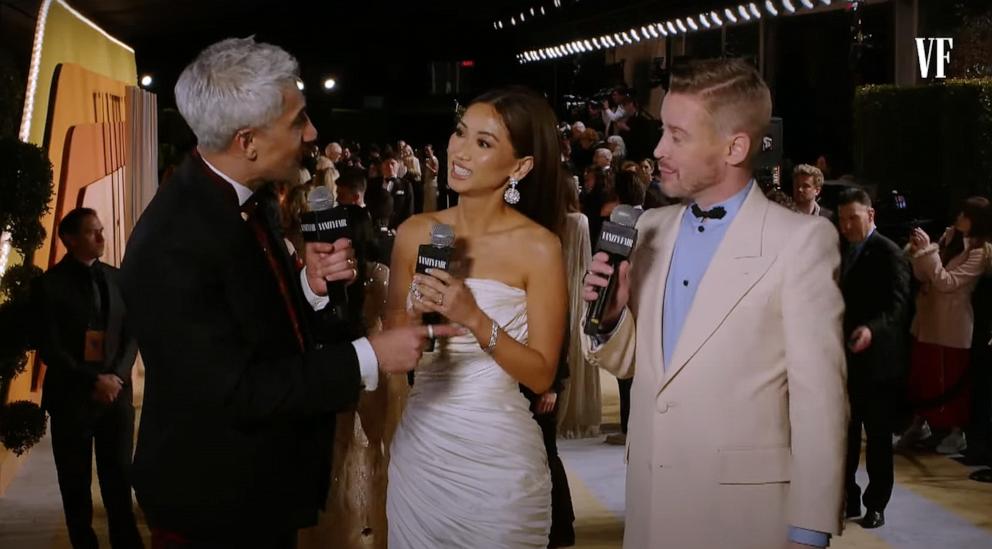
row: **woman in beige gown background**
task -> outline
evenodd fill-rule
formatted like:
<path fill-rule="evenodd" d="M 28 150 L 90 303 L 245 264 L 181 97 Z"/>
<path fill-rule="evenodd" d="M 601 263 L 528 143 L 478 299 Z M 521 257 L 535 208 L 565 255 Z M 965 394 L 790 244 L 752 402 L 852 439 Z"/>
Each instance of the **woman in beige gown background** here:
<path fill-rule="evenodd" d="M 568 277 L 569 305 L 569 330 L 567 356 L 570 377 L 559 397 L 559 406 L 557 424 L 559 438 L 582 438 L 598 436 L 602 417 L 599 375 L 598 369 L 585 362 L 581 344 L 582 322 L 586 307 L 582 297 L 582 281 L 591 259 L 591 245 L 588 220 L 579 210 L 578 189 L 574 188 L 569 198 L 568 211 L 563 239 L 563 250 Z"/>
<path fill-rule="evenodd" d="M 380 372 L 380 384 L 374 392 L 362 392 L 356 410 L 339 413 L 337 419 L 330 487 L 325 509 L 316 526 L 300 531 L 298 538 L 298 549 L 385 549 L 387 545 L 387 531 L 385 505 L 390 443 L 402 413 L 409 387 L 405 376 L 387 376 Z M 389 275 L 389 267 L 373 262 L 366 282 L 364 312 L 371 332 L 381 330 Z"/>

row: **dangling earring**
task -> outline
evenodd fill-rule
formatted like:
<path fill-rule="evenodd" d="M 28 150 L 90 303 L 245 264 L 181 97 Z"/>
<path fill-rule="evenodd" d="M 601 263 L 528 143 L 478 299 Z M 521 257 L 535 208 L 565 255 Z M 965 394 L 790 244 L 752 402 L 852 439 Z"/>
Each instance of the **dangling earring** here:
<path fill-rule="evenodd" d="M 505 202 L 511 205 L 517 204 L 520 200 L 520 194 L 517 188 L 518 180 L 512 177 L 509 180 L 509 187 L 505 190 L 504 194 L 504 198 Z"/>

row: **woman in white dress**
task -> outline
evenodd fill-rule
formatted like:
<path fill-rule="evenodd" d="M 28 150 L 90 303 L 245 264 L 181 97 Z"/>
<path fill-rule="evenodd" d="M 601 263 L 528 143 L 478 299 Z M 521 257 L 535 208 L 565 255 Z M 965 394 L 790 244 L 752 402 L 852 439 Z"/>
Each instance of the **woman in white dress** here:
<path fill-rule="evenodd" d="M 418 323 L 424 313 L 437 312 L 471 333 L 437 342 L 436 350 L 423 357 L 392 447 L 386 498 L 390 549 L 453 548 L 547 548 L 551 517 L 551 484 L 542 434 L 518 385 L 522 384 L 541 395 L 553 384 L 566 323 L 567 285 L 560 240 L 565 204 L 554 113 L 542 97 L 519 87 L 487 93 L 469 105 L 448 143 L 449 187 L 460 195 L 459 204 L 447 210 L 412 217 L 400 227 L 393 255 L 387 312 L 391 323 Z M 438 223 L 453 226 L 457 239 L 455 272 L 414 276 L 418 247 L 430 242 L 431 228 Z"/>

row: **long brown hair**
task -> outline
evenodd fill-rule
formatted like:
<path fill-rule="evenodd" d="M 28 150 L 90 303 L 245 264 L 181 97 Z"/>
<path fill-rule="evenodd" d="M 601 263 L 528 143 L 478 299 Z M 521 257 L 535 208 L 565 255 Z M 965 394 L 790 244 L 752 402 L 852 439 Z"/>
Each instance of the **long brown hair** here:
<path fill-rule="evenodd" d="M 961 208 L 961 215 L 969 219 L 971 223 L 971 229 L 968 235 L 970 246 L 966 249 L 963 234 L 955 230 L 954 237 L 948 242 L 941 242 L 940 249 L 940 257 L 944 267 L 955 257 L 972 249 L 983 246 L 992 240 L 992 212 L 990 212 L 990 202 L 985 197 L 973 196 L 964 201 Z"/>
<path fill-rule="evenodd" d="M 515 158 L 534 156 L 533 170 L 517 184 L 521 199 L 514 207 L 532 220 L 560 236 L 564 228 L 566 196 L 566 185 L 561 167 L 561 157 L 556 115 L 544 97 L 525 87 L 513 86 L 490 91 L 476 98 L 470 105 L 481 103 L 491 105 L 501 117 L 508 131 Z"/>

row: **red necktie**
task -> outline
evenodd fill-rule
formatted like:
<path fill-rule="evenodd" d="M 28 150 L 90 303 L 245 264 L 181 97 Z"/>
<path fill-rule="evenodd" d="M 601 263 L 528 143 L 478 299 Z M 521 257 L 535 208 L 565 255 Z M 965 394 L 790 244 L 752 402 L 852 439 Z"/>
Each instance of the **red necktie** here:
<path fill-rule="evenodd" d="M 271 241 L 269 233 L 263 225 L 260 219 L 262 215 L 258 210 L 259 206 L 255 201 L 248 201 L 243 209 L 247 214 L 247 222 L 262 249 L 271 271 L 275 278 L 301 352 L 305 350 L 305 344 L 296 310 L 293 303 L 285 273 L 276 257 L 274 247 L 280 243 Z"/>
<path fill-rule="evenodd" d="M 221 177 L 204 162 L 198 151 L 194 151 L 194 155 L 200 162 L 202 168 L 212 183 L 218 185 L 233 202 L 234 207 L 240 209 L 242 213 L 246 214 L 246 221 L 265 255 L 267 263 L 276 281 L 301 352 L 305 350 L 305 344 L 299 320 L 284 272 L 274 251 L 274 246 L 282 243 L 270 241 L 269 232 L 260 219 L 262 213 L 257 211 L 258 207 L 256 201 L 250 200 L 241 208 L 238 204 L 239 200 L 237 194 L 232 185 Z"/>

